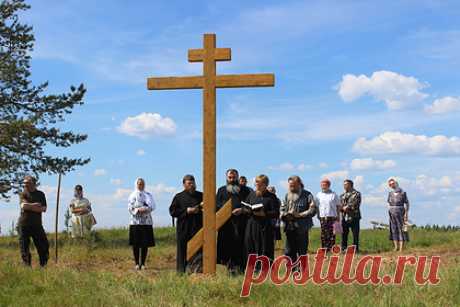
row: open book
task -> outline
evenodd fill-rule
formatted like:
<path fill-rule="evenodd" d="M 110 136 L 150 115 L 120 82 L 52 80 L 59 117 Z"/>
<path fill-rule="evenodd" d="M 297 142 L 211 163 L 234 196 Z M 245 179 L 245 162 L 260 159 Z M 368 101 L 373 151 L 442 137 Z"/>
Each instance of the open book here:
<path fill-rule="evenodd" d="M 252 210 L 259 210 L 257 209 L 263 208 L 263 204 L 261 203 L 256 204 L 252 205 L 245 202 L 241 202 L 241 204 L 251 209 Z"/>

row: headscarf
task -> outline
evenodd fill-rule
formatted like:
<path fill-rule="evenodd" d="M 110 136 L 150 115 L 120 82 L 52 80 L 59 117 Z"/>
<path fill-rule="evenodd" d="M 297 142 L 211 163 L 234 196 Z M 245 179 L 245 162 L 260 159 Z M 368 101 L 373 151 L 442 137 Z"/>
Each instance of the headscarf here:
<path fill-rule="evenodd" d="M 388 182 L 393 181 L 395 184 L 395 188 L 392 188 L 393 192 L 399 193 L 397 192 L 402 192 L 402 190 L 399 185 L 398 181 L 397 181 L 393 178 L 392 178 L 388 180 Z"/>
<path fill-rule="evenodd" d="M 134 183 L 134 191 L 130 194 L 129 199 L 130 202 L 140 202 L 145 203 L 149 195 L 145 190 L 145 181 L 144 179 L 139 177 L 139 178 L 136 179 Z M 140 181 L 140 180 L 144 182 L 144 190 L 139 190 L 137 186 L 138 181 Z"/>
<path fill-rule="evenodd" d="M 81 185 L 76 185 L 74 189 L 74 198 L 78 199 L 82 199 L 83 197 L 83 189 Z"/>

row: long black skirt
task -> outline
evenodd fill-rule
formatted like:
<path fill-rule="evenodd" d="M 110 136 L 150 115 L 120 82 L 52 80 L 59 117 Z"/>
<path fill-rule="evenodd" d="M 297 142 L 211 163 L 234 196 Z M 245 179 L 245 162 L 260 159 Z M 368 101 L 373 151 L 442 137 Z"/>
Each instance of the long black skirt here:
<path fill-rule="evenodd" d="M 152 225 L 130 225 L 129 230 L 129 245 L 133 246 L 144 247 L 151 247 L 155 246 L 155 241 L 153 229 Z"/>

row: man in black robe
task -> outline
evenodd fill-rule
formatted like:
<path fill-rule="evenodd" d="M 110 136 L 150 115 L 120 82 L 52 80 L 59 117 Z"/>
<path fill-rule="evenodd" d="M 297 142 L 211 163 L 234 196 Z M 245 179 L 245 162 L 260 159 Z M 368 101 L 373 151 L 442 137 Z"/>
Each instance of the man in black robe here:
<path fill-rule="evenodd" d="M 228 221 L 221 227 L 218 233 L 217 250 L 217 263 L 226 265 L 230 274 L 240 273 L 244 272 L 246 263 L 244 249 L 244 234 L 247 221 L 247 215 L 243 214 L 241 201 L 245 201 L 250 193 L 248 188 L 239 184 L 238 171 L 234 169 L 229 169 L 226 173 L 226 180 L 227 184 L 219 188 L 217 193 L 216 200 L 217 211 L 223 207 L 228 200 L 231 199 L 232 205 L 232 215 Z"/>
<path fill-rule="evenodd" d="M 257 205 L 262 204 L 262 208 L 258 209 L 250 209 L 250 215 L 246 226 L 245 235 L 246 259 L 249 254 L 265 255 L 272 260 L 274 259 L 274 231 L 272 219 L 279 217 L 279 210 L 277 204 L 277 196 L 267 190 L 269 179 L 266 175 L 260 175 L 256 177 L 255 186 L 256 187 L 255 191 L 251 192 L 247 199 L 247 203 L 251 205 Z"/>
<path fill-rule="evenodd" d="M 181 192 L 175 195 L 170 206 L 169 211 L 171 216 L 177 218 L 176 232 L 177 248 L 176 269 L 178 273 L 183 273 L 187 270 L 193 272 L 202 272 L 202 252 L 200 251 L 193 257 L 189 263 L 186 261 L 187 253 L 187 242 L 202 228 L 202 212 L 201 205 L 203 198 L 202 192 L 196 191 L 196 187 L 195 178 L 191 175 L 186 175 L 183 179 L 183 183 L 184 191 Z"/>

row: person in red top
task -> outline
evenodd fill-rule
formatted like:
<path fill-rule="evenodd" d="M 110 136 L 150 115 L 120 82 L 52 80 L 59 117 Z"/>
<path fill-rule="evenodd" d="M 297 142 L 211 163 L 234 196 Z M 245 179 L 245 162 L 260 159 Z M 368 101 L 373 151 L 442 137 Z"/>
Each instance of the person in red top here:
<path fill-rule="evenodd" d="M 47 204 L 45 194 L 41 191 L 37 190 L 36 185 L 36 179 L 31 176 L 25 176 L 23 183 L 24 185 L 24 191 L 20 193 L 20 204 L 21 212 L 18 223 L 19 241 L 21 256 L 24 264 L 31 267 L 30 240 L 31 237 L 39 255 L 40 266 L 42 267 L 46 266 L 49 256 L 49 244 L 42 223 L 42 213 L 46 212 Z"/>

